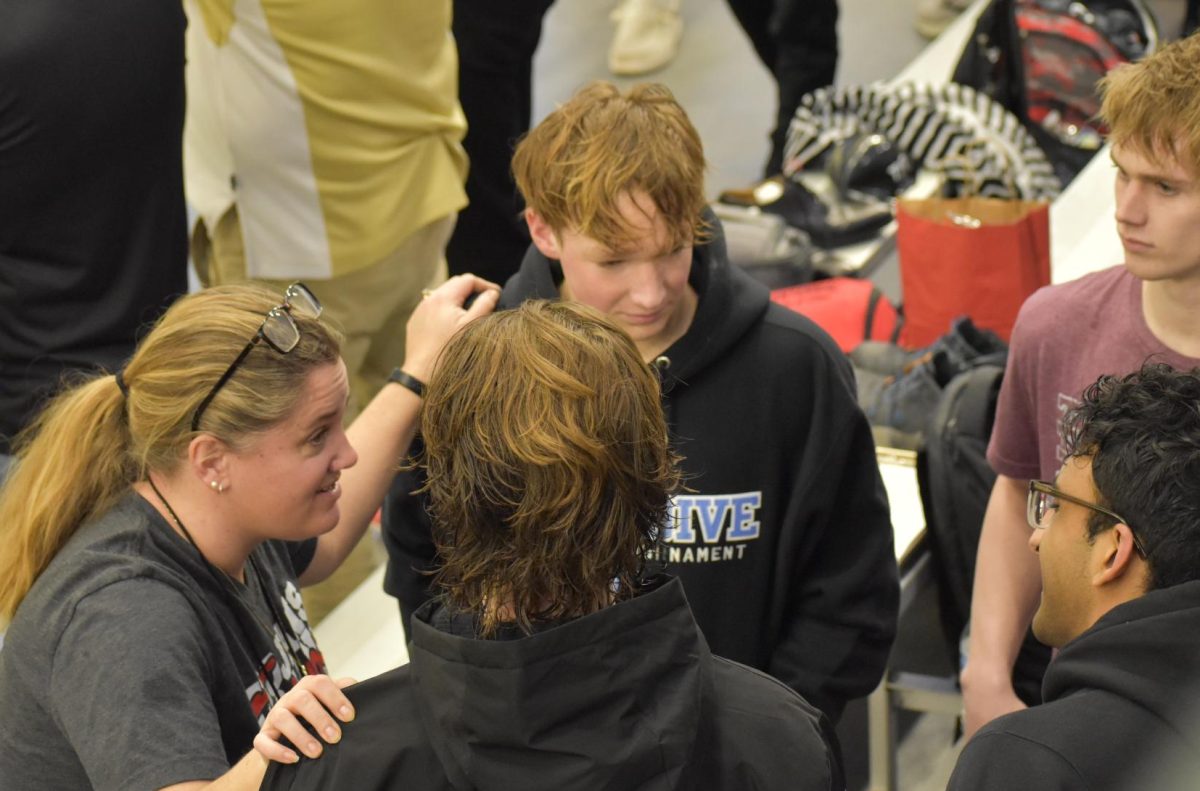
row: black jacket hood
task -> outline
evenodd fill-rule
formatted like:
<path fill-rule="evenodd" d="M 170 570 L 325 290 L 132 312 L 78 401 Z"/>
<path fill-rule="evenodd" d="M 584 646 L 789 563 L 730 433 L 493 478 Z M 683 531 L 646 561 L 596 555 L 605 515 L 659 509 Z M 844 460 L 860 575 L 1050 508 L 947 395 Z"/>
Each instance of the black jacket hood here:
<path fill-rule="evenodd" d="M 450 782 L 457 788 L 522 788 L 669 789 L 691 787 L 684 776 L 700 726 L 706 684 L 710 684 L 712 658 L 685 605 L 682 585 L 675 579 L 618 607 L 614 607 L 517 640 L 483 640 L 457 636 L 435 628 L 442 606 L 433 599 L 414 614 L 411 659 L 418 713 Z"/>
<path fill-rule="evenodd" d="M 1043 682 L 1044 704 L 1003 716 L 986 725 L 968 742 L 958 761 L 947 791 L 1006 791 L 1010 789 L 1088 789 L 1092 791 L 1121 791 L 1176 788 L 1175 773 L 1185 780 L 1181 787 L 1194 788 L 1200 765 L 1200 744 L 1196 727 L 1200 722 L 1196 702 L 1200 684 L 1200 585 L 1199 581 L 1150 592 L 1109 611 L 1090 629 L 1065 646 L 1050 665 Z"/>
<path fill-rule="evenodd" d="M 672 377 L 684 380 L 720 357 L 750 329 L 769 306 L 769 291 L 739 268 L 728 263 L 725 240 L 721 224 L 708 208 L 703 216 L 713 236 L 709 241 L 694 247 L 689 283 L 698 295 L 697 311 L 688 332 L 661 355 L 668 358 L 667 370 Z M 505 285 L 499 304 L 500 309 L 514 308 L 527 299 L 558 299 L 562 274 L 559 262 L 546 257 L 531 244 L 519 270 Z"/>
<path fill-rule="evenodd" d="M 1200 580 L 1153 591 L 1118 606 L 1103 616 L 1093 627 L 1065 646 L 1051 664 L 1044 679 L 1043 692 L 1046 702 L 1064 698 L 1079 690 L 1101 690 L 1127 700 L 1149 711 L 1181 732 L 1195 724 L 1198 713 L 1194 704 L 1200 675 Z"/>
<path fill-rule="evenodd" d="M 659 575 L 638 596 L 579 619 L 542 625 L 529 637 L 513 631 L 478 640 L 471 616 L 452 612 L 435 598 L 418 608 L 412 620 L 411 663 L 346 689 L 357 710 L 338 743 L 327 745 L 321 757 L 288 765 L 271 763 L 263 791 L 315 791 L 319 789 L 466 791 L 740 791 L 744 790 L 837 791 L 845 788 L 834 734 L 826 719 L 792 690 L 767 675 L 712 655 L 690 611 L 680 581 Z"/>

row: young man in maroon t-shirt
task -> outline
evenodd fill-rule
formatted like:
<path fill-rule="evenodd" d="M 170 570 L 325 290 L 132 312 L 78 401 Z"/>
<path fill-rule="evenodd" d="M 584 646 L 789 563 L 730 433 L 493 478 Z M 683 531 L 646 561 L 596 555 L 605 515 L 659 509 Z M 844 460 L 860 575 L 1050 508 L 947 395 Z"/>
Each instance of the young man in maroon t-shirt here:
<path fill-rule="evenodd" d="M 1037 292 L 1020 311 L 987 458 L 999 476 L 992 491 L 982 529 L 973 594 L 970 645 L 962 679 L 968 736 L 996 717 L 1034 702 L 1017 697 L 1011 673 L 1040 596 L 1041 582 L 1037 560 L 1027 545 L 1030 533 L 1025 514 L 1028 479 L 1053 479 L 1063 459 L 1057 438 L 1061 416 L 1076 404 L 1084 386 L 1103 374 L 1123 374 L 1138 369 L 1148 357 L 1184 370 L 1200 366 L 1200 116 L 1200 34 L 1167 46 L 1140 63 L 1119 68 L 1104 78 L 1102 116 L 1109 126 L 1116 183 L 1115 219 L 1125 252 L 1125 264 Z"/>

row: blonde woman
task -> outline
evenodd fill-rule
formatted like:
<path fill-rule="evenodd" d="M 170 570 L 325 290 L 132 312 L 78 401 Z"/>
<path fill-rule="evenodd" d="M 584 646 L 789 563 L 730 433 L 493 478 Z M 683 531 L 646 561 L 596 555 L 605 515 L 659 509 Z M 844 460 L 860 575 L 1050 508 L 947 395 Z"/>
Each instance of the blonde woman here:
<path fill-rule="evenodd" d="M 300 721 L 305 719 L 326 742 L 339 739 L 338 722 L 354 716 L 348 702 L 329 677 L 307 622 L 297 587 L 328 577 L 359 540 L 414 433 L 422 386 L 443 343 L 455 330 L 495 306 L 495 287 L 472 276 L 459 276 L 427 295 L 409 322 L 405 365 L 348 429 L 341 427 L 349 390 L 337 333 L 320 320 L 320 305 L 305 287 L 294 284 L 283 296 L 252 286 L 215 288 L 180 299 L 141 343 L 122 371 L 85 382 L 56 398 L 34 425 L 0 494 L 0 625 L 11 621 L 0 657 L 0 774 L 8 788 L 197 789 L 257 788 L 266 764 L 261 754 L 294 762 L 297 754 L 275 742 L 283 735 L 308 756 L 322 748 Z M 467 311 L 461 305 L 476 291 L 485 292 Z"/>

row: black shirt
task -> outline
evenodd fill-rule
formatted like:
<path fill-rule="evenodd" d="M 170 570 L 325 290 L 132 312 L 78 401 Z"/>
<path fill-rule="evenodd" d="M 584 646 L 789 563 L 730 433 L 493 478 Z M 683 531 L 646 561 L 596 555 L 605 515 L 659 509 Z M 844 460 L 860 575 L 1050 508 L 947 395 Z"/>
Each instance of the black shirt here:
<path fill-rule="evenodd" d="M 8 439 L 30 419 L 69 369 L 118 368 L 132 351 L 139 329 L 154 321 L 176 295 L 186 291 L 187 232 L 182 180 L 182 135 L 184 112 L 184 14 L 181 5 L 143 0 L 107 0 L 97 3 L 62 0 L 0 0 L 0 453 L 9 452 Z"/>

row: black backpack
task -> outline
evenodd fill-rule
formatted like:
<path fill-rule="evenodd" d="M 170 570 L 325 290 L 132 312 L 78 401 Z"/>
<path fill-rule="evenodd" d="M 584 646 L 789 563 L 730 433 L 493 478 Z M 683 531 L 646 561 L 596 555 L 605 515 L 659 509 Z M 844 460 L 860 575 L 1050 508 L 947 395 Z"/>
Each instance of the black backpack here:
<path fill-rule="evenodd" d="M 1065 187 L 1101 147 L 1105 131 L 1093 120 L 1100 103 L 1095 89 L 1096 81 L 1115 66 L 1148 55 L 1157 47 L 1157 26 L 1143 0 L 992 0 L 984 10 L 951 79 L 987 94 L 1020 118 L 1049 158 Z"/>
<path fill-rule="evenodd" d="M 1005 366 L 988 362 L 958 375 L 946 386 L 927 430 L 926 445 L 917 460 L 918 479 L 938 592 L 940 614 L 947 655 L 953 667 L 961 666 L 960 641 L 969 620 L 977 553 L 983 520 L 996 476 L 985 458 Z M 1013 680 L 1015 692 L 1028 706 L 1041 703 L 1041 681 L 1050 658 L 1050 650 L 1038 642 L 1028 630 L 1015 661 Z"/>
<path fill-rule="evenodd" d="M 918 479 L 940 602 L 942 625 L 953 664 L 957 668 L 959 639 L 969 619 L 976 555 L 984 515 L 996 477 L 986 459 L 986 449 L 989 441 L 1004 369 L 1003 363 L 980 365 L 958 375 L 946 386 L 928 427 L 925 447 L 918 459 Z"/>

